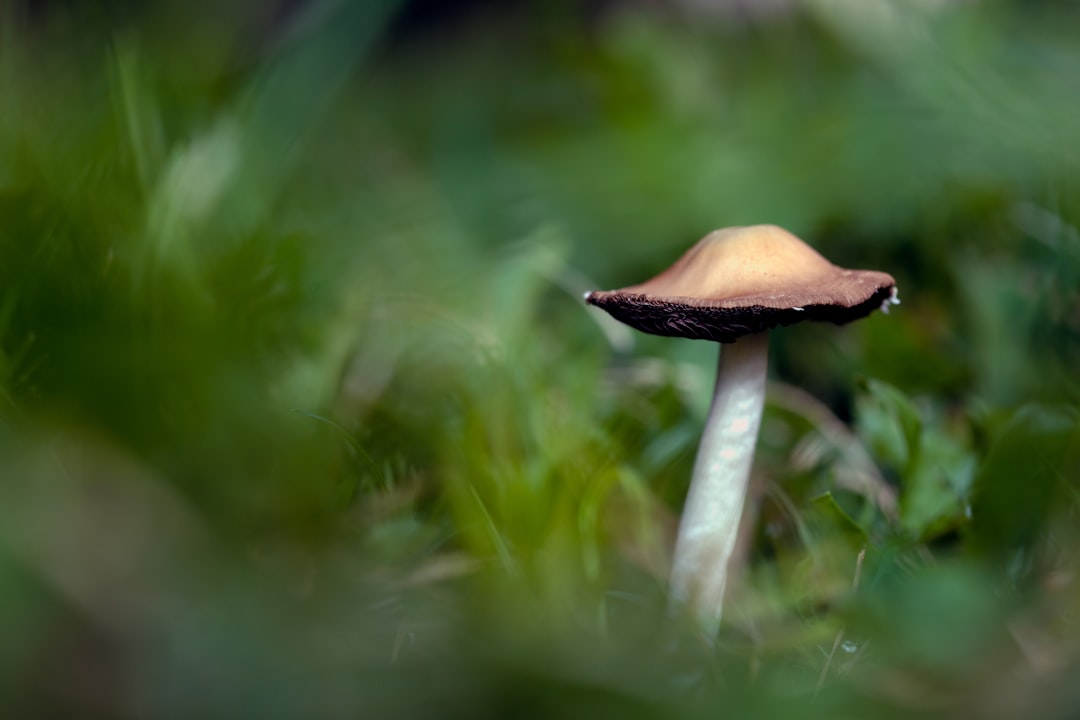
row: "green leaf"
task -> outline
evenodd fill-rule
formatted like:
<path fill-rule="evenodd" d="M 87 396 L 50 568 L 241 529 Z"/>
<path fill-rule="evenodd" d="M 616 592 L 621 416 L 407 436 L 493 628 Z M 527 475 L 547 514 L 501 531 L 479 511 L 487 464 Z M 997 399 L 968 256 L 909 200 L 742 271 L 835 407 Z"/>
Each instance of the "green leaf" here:
<path fill-rule="evenodd" d="M 966 503 L 973 476 L 975 462 L 966 428 L 949 424 L 933 406 L 923 410 L 896 387 L 877 380 L 868 380 L 864 386 L 866 393 L 857 400 L 857 424 L 861 435 L 878 458 L 900 475 L 901 489 L 899 518 L 901 527 L 907 535 L 915 539 L 926 539 L 957 528 L 967 521 Z"/>
<path fill-rule="evenodd" d="M 922 431 L 922 423 L 917 407 L 898 389 L 880 380 L 868 379 L 863 384 L 864 393 L 857 400 L 856 409 L 860 434 L 870 445 L 875 454 L 891 464 L 904 467 L 910 460 L 913 450 L 917 448 Z"/>
<path fill-rule="evenodd" d="M 971 485 L 975 462 L 973 454 L 954 440 L 939 431 L 927 434 L 915 461 L 909 465 L 904 476 L 900 504 L 901 527 L 913 537 L 923 539 L 935 536 L 955 528 L 966 521 L 967 515 L 965 498 Z"/>
<path fill-rule="evenodd" d="M 869 537 L 866 529 L 862 526 L 839 504 L 833 493 L 827 492 L 811 500 L 813 520 L 809 522 L 839 533 L 853 548 L 858 549 L 866 546 L 869 542 Z"/>
<path fill-rule="evenodd" d="M 1036 540 L 1047 518 L 1055 492 L 1063 479 L 1069 454 L 1080 445 L 1080 425 L 1075 409 L 1028 404 L 1015 412 L 992 445 L 975 478 L 975 499 L 973 507 L 973 529 L 975 545 L 986 550 L 1008 552 L 1028 546 Z"/>

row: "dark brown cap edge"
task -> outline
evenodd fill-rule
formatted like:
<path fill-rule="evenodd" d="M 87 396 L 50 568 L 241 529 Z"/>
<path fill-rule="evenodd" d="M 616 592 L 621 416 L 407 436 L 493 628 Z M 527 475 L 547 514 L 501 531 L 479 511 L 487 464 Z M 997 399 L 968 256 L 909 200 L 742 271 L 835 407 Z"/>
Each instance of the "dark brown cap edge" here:
<path fill-rule="evenodd" d="M 708 340 L 724 343 L 735 342 L 739 337 L 809 320 L 843 324 L 865 317 L 894 298 L 896 285 L 882 285 L 864 301 L 851 307 L 832 304 L 807 305 L 801 308 L 774 308 L 757 305 L 737 308 L 712 307 L 682 303 L 619 291 L 596 291 L 586 295 L 586 302 L 603 309 L 616 319 L 638 330 L 655 335 Z"/>

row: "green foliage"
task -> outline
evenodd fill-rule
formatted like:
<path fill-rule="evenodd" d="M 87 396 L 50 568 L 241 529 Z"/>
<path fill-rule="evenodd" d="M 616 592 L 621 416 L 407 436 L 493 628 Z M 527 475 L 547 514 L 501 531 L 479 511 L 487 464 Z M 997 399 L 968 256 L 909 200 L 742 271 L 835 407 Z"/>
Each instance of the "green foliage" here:
<path fill-rule="evenodd" d="M 923 418 L 930 414 L 940 415 L 940 411 L 921 412 L 912 401 L 896 388 L 879 381 L 867 381 L 865 394 L 857 398 L 857 420 L 861 435 L 884 467 L 891 469 L 903 480 L 899 513 L 899 527 L 915 539 L 924 539 L 958 529 L 967 519 L 975 461 L 970 439 L 970 430 L 964 422 L 938 417 Z"/>
<path fill-rule="evenodd" d="M 0 701 L 11 716 L 171 717 L 536 717 L 1067 716 L 1080 707 L 1069 682 L 1080 655 L 1075 617 L 1080 467 L 1080 228 L 1077 12 L 1064 4 L 811 1 L 743 23 L 725 15 L 665 14 L 622 2 L 586 21 L 568 4 L 492 5 L 438 32 L 402 24 L 399 2 L 306 2 L 276 16 L 261 4 L 0 4 L 0 602 Z M 844 328 L 795 326 L 773 333 L 769 396 L 724 627 L 708 649 L 664 599 L 673 536 L 711 391 L 714 345 L 636 335 L 580 301 L 584 290 L 626 285 L 654 274 L 711 228 L 758 222 L 785 224 L 844 266 L 881 268 L 896 275 L 904 304 Z"/>
<path fill-rule="evenodd" d="M 974 524 L 974 540 L 987 549 L 1002 553 L 1030 550 L 1038 544 L 1052 505 L 1069 502 L 1068 478 L 1075 478 L 1077 454 L 1080 449 L 1080 425 L 1075 407 L 1061 408 L 1027 405 L 1010 414 L 992 440 L 976 477 L 977 498 L 973 508 Z"/>

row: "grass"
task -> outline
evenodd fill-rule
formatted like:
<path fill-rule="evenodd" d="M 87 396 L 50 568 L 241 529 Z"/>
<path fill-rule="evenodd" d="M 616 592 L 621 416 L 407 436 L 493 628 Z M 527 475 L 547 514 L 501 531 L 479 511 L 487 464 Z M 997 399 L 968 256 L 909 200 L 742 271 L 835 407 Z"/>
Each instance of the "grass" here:
<path fill-rule="evenodd" d="M 1078 236 L 1075 12 L 1065 5 L 962 4 L 930 10 L 893 3 L 803 3 L 793 13 L 743 26 L 619 8 L 589 22 L 533 4 L 488 12 L 439 32 L 409 29 L 393 3 L 311 3 L 275 20 L 254 2 L 192 8 L 166 3 L 0 7 L 0 592 L 0 697 L 15 716 L 158 717 L 702 716 L 1059 717 L 1076 711 L 1076 482 L 1080 472 Z M 773 334 L 771 381 L 744 538 L 718 644 L 708 652 L 664 603 L 670 549 L 711 387 L 714 346 L 634 334 L 580 302 L 582 290 L 622 286 L 652 275 L 713 227 L 759 222 L 784 224 L 843 265 L 885 269 L 898 277 L 903 305 L 847 327 L 793 327 Z"/>

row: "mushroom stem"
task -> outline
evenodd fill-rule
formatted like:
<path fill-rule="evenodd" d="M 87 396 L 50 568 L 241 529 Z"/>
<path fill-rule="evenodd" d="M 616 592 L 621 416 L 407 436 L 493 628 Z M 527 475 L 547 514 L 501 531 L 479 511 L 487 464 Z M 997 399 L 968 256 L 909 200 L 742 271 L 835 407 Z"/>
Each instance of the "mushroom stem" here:
<path fill-rule="evenodd" d="M 688 606 L 707 641 L 711 642 L 719 626 L 726 583 L 728 563 L 734 549 L 745 499 L 764 402 L 768 359 L 768 332 L 759 332 L 721 347 L 714 395 L 698 452 L 680 526 L 673 564 L 671 587 L 673 607 Z"/>

